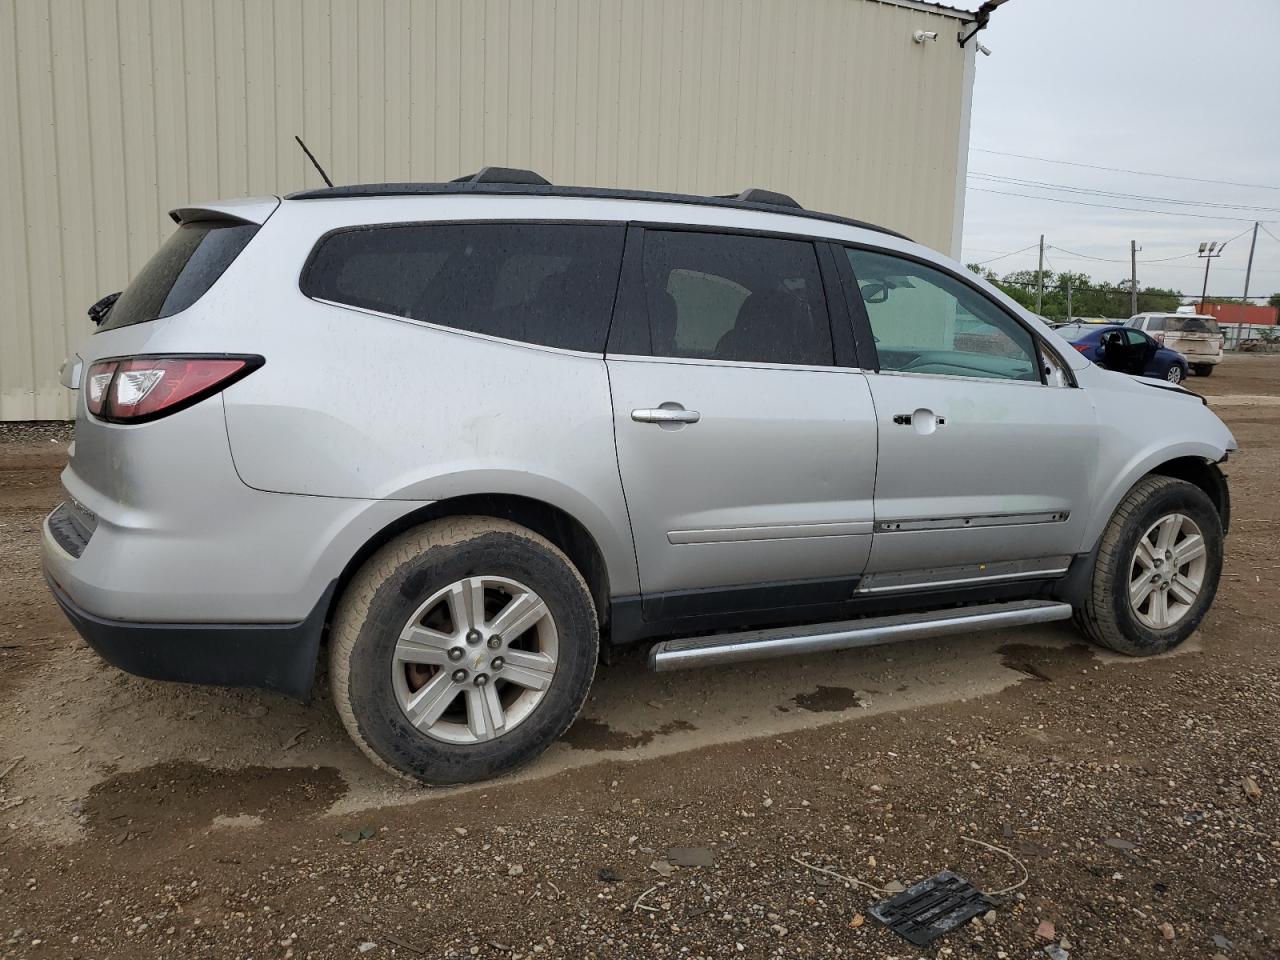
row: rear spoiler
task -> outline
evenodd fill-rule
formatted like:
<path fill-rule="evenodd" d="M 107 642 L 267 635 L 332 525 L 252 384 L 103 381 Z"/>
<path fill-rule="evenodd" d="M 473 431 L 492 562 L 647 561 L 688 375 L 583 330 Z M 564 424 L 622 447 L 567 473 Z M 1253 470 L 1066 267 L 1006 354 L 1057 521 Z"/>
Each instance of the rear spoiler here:
<path fill-rule="evenodd" d="M 243 223 L 261 225 L 273 214 L 280 204 L 280 197 L 241 198 L 176 208 L 170 211 L 169 215 L 176 224 L 181 224 L 213 220 L 230 220 Z"/>

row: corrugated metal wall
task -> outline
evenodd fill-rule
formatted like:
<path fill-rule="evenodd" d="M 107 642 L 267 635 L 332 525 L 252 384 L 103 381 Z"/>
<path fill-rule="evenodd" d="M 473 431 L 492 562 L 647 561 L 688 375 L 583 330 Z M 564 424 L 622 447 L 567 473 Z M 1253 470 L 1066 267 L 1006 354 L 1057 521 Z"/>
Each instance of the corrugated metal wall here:
<path fill-rule="evenodd" d="M 488 164 L 530 167 L 557 182 L 726 194 L 754 184 L 788 192 L 809 206 L 885 223 L 944 250 L 951 247 L 967 124 L 967 55 L 953 42 L 958 21 L 940 13 L 868 0 L 146 0 L 0 0 L 0 392 L 0 419 L 57 419 L 71 412 L 56 375 L 59 362 L 90 330 L 83 311 L 98 295 L 120 289 L 172 229 L 165 212 L 183 202 L 277 193 L 321 184 L 291 138 L 300 132 L 338 182 L 447 179 Z M 914 29 L 938 30 L 938 43 L 915 44 Z"/>

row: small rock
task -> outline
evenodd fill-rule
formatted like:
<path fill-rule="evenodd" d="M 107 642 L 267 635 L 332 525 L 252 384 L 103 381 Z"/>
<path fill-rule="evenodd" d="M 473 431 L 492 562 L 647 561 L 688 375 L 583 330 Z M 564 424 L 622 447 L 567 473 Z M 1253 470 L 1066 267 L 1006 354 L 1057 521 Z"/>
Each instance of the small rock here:
<path fill-rule="evenodd" d="M 874 855 L 869 855 L 867 859 L 867 866 L 873 869 L 877 867 L 877 861 Z"/>
<path fill-rule="evenodd" d="M 670 877 L 674 869 L 670 863 L 664 860 L 655 860 L 650 864 L 650 868 L 660 876 L 664 877 Z"/>
<path fill-rule="evenodd" d="M 983 922 L 989 926 L 995 924 L 998 916 L 995 910 L 988 910 L 983 916 Z"/>
<path fill-rule="evenodd" d="M 865 916 L 861 913 L 857 913 L 850 919 L 849 924 L 850 927 L 856 929 L 861 927 L 865 922 Z"/>
<path fill-rule="evenodd" d="M 462 827 L 455 827 L 454 830 L 455 834 L 460 837 L 466 837 L 468 833 L 467 829 Z"/>
<path fill-rule="evenodd" d="M 1220 934 L 1214 934 L 1211 939 L 1213 945 L 1221 950 L 1229 950 L 1235 946 L 1231 940 Z"/>
<path fill-rule="evenodd" d="M 602 867 L 597 872 L 597 878 L 601 881 L 611 883 L 615 883 L 621 881 L 621 877 L 614 869 L 607 867 Z"/>
<path fill-rule="evenodd" d="M 524 867 L 519 864 L 513 864 L 509 866 L 507 873 L 510 876 L 521 876 L 524 872 Z"/>
<path fill-rule="evenodd" d="M 1069 960 L 1069 953 L 1058 944 L 1051 944 L 1043 948 L 1045 954 L 1049 956 L 1052 960 Z"/>
<path fill-rule="evenodd" d="M 1174 928 L 1169 922 L 1162 922 L 1158 928 L 1160 931 L 1163 938 L 1170 941 L 1174 940 L 1176 935 Z"/>
<path fill-rule="evenodd" d="M 766 809 L 770 808 L 773 804 L 774 801 L 770 797 L 766 797 L 762 802 L 761 806 Z"/>
<path fill-rule="evenodd" d="M 1113 849 L 1124 851 L 1130 851 L 1135 849 L 1135 844 L 1119 838 L 1109 838 L 1104 841 L 1105 845 Z"/>
<path fill-rule="evenodd" d="M 1054 923 L 1049 920 L 1042 920 L 1036 928 L 1036 936 L 1043 940 L 1051 941 L 1056 939 L 1056 932 Z"/>
<path fill-rule="evenodd" d="M 377 947 L 377 943 L 370 941 L 366 941 L 359 944 L 358 948 L 358 952 L 362 954 L 371 951 Z"/>
<path fill-rule="evenodd" d="M 887 894 L 893 895 L 904 892 L 906 888 L 899 880 L 893 880 L 886 884 L 884 889 Z"/>
<path fill-rule="evenodd" d="M 1258 783 L 1252 777 L 1246 776 L 1241 782 L 1241 787 L 1247 799 L 1251 801 L 1256 802 L 1261 799 L 1262 791 Z"/>

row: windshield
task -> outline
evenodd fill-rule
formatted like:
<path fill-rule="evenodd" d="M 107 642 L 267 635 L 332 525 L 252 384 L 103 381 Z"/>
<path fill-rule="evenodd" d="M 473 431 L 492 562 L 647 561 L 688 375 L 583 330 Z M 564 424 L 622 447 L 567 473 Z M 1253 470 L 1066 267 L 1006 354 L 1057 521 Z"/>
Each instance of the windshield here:
<path fill-rule="evenodd" d="M 1165 330 L 1172 332 L 1218 334 L 1219 328 L 1216 320 L 1207 317 L 1197 316 L 1169 316 L 1166 321 Z"/>
<path fill-rule="evenodd" d="M 202 221 L 181 225 L 134 278 L 112 306 L 99 330 L 113 329 L 172 315 L 188 308 L 206 292 L 243 249 L 258 229 L 258 225 L 227 221 Z"/>

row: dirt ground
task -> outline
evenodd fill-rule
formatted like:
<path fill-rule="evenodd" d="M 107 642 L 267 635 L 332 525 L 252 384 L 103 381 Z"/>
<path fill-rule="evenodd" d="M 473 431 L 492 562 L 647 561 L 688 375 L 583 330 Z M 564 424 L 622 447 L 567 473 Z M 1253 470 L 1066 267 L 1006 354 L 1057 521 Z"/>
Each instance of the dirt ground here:
<path fill-rule="evenodd" d="M 1235 508 L 1222 590 L 1200 633 L 1174 654 L 1145 662 L 1102 655 L 1064 626 L 992 633 L 716 671 L 654 676 L 638 654 L 602 668 L 583 717 L 543 759 L 517 777 L 464 790 L 414 790 L 375 771 L 345 738 L 321 682 L 310 706 L 267 694 L 144 682 L 104 666 L 77 639 L 48 596 L 38 569 L 40 518 L 60 500 L 57 478 L 70 435 L 62 427 L 4 427 L 0 440 L 0 956 L 109 958 L 549 957 L 1042 958 L 1055 947 L 1074 957 L 1280 958 L 1280 594 L 1280 357 L 1240 355 L 1188 386 L 1207 395 L 1242 444 L 1229 466 Z M 918 949 L 869 918 L 880 887 L 916 881 L 946 868 L 1001 896 L 994 916 Z"/>

